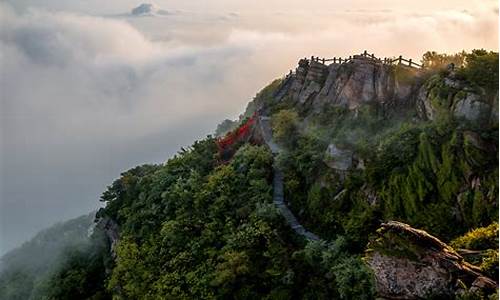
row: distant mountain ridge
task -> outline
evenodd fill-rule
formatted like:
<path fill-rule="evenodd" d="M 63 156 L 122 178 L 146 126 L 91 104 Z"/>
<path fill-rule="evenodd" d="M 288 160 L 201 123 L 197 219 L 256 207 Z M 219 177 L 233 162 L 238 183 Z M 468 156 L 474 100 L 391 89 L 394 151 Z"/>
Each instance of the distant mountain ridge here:
<path fill-rule="evenodd" d="M 163 9 L 158 8 L 155 4 L 148 3 L 144 3 L 132 9 L 130 15 L 133 16 L 157 16 L 157 15 L 161 16 L 165 16 L 170 14 L 169 12 Z"/>
<path fill-rule="evenodd" d="M 92 241 L 90 237 L 94 228 L 95 212 L 63 222 L 60 222 L 48 228 L 41 231 L 28 241 L 21 246 L 8 252 L 0 258 L 0 299 L 38 299 L 42 298 L 44 282 L 48 280 L 54 272 L 70 260 L 69 253 L 75 249 L 80 249 L 84 251 L 91 245 Z M 12 277 L 17 278 L 16 281 L 12 281 Z"/>

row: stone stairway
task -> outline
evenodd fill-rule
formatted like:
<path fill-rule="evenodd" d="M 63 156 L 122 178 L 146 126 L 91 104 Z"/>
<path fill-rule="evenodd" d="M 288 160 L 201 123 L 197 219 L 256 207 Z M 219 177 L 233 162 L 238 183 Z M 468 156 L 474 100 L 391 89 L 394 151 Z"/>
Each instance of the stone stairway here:
<path fill-rule="evenodd" d="M 291 211 L 286 205 L 284 201 L 283 172 L 274 163 L 273 169 L 274 173 L 273 178 L 273 201 L 276 206 L 277 207 L 289 226 L 298 234 L 311 241 L 318 241 L 321 239 L 314 234 L 306 230 L 298 221 Z M 270 124 L 270 118 L 268 117 L 261 116 L 258 123 L 264 140 L 274 155 L 278 154 L 282 149 L 272 140 L 272 132 Z"/>

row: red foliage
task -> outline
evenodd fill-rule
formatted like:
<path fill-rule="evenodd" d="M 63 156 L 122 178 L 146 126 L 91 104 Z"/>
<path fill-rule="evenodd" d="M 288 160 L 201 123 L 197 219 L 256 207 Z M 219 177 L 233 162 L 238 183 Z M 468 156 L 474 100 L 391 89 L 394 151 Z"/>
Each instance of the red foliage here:
<path fill-rule="evenodd" d="M 227 135 L 221 138 L 218 138 L 216 142 L 220 153 L 223 152 L 229 148 L 236 142 L 243 140 L 247 138 L 252 128 L 256 121 L 256 112 L 248 120 L 237 129 L 228 133 Z"/>

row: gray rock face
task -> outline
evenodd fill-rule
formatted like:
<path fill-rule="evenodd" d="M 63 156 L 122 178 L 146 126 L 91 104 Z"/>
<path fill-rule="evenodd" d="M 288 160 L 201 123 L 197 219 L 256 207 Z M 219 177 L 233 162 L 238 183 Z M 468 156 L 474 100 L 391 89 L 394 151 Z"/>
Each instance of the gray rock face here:
<path fill-rule="evenodd" d="M 378 103 L 383 112 L 393 108 L 404 107 L 415 108 L 420 118 L 427 120 L 435 120 L 441 113 L 451 113 L 454 117 L 473 121 L 496 122 L 498 114 L 498 95 L 486 102 L 484 92 L 472 87 L 465 81 L 459 78 L 454 71 L 448 71 L 447 75 L 435 75 L 427 79 L 425 73 L 420 69 L 411 68 L 407 66 L 390 66 L 379 61 L 361 56 L 356 56 L 348 62 L 326 65 L 314 60 L 301 59 L 295 73 L 288 77 L 281 89 L 274 99 L 278 101 L 285 99 L 294 103 L 311 112 L 321 112 L 326 106 L 333 105 L 343 106 L 355 111 L 362 105 L 366 103 Z"/>
<path fill-rule="evenodd" d="M 119 240 L 119 228 L 117 223 L 112 219 L 108 217 L 102 217 L 97 220 L 97 222 L 96 227 L 103 231 L 105 234 L 110 244 L 110 248 L 112 256 L 113 257 L 117 256 L 116 255 L 115 251 L 115 247 Z"/>
<path fill-rule="evenodd" d="M 453 113 L 455 117 L 462 117 L 470 121 L 476 121 L 486 116 L 490 111 L 490 105 L 479 100 L 482 99 L 478 94 L 468 93 L 464 98 L 457 101 L 454 106 Z"/>
<path fill-rule="evenodd" d="M 372 257 L 370 261 L 370 267 L 376 271 L 376 287 L 379 294 L 384 297 L 391 299 L 424 299 L 430 296 L 434 291 L 445 291 L 446 294 L 451 294 L 449 281 L 446 275 L 448 271 L 439 266 L 425 265 L 420 266 L 406 259 L 385 256 L 377 252 Z"/>
<path fill-rule="evenodd" d="M 417 102 L 416 109 L 417 107 L 417 112 L 420 118 L 428 120 L 434 120 L 438 114 L 437 109 L 432 103 L 428 87 L 424 86 L 419 89 L 417 96 Z"/>
<path fill-rule="evenodd" d="M 480 289 L 488 292 L 496 288 L 496 283 L 479 272 L 478 268 L 469 264 L 449 246 L 424 231 L 415 229 L 404 223 L 392 221 L 385 224 L 377 231 L 380 237 L 369 244 L 365 260 L 373 271 L 375 277 L 377 293 L 382 297 L 388 299 L 426 299 L 432 296 L 437 297 L 451 297 L 462 292 L 464 288 L 474 291 Z"/>
<path fill-rule="evenodd" d="M 296 71 L 296 81 L 294 85 L 294 89 L 292 89 L 292 93 L 299 103 L 303 104 L 314 97 L 321 89 L 325 79 L 328 73 L 327 67 L 321 63 L 314 61 L 309 62 L 303 59 L 304 60 L 299 61 L 299 66 Z"/>
<path fill-rule="evenodd" d="M 298 99 L 299 103 L 303 104 L 307 102 L 310 98 L 315 95 L 321 90 L 321 86 L 318 82 L 312 81 L 306 85 L 304 89 L 302 89 L 298 96 Z"/>
<path fill-rule="evenodd" d="M 342 105 L 354 110 L 358 108 L 362 103 L 377 102 L 390 106 L 404 105 L 412 99 L 419 87 L 418 81 L 408 81 L 398 77 L 397 72 L 418 76 L 419 71 L 408 67 L 400 66 L 396 73 L 395 68 L 364 57 L 357 57 L 350 62 L 341 64 L 335 63 L 328 66 L 315 61 L 309 63 L 305 60 L 300 60 L 292 86 L 288 93 L 290 97 L 303 105 L 311 105 L 315 111 L 321 110 L 325 104 Z"/>
<path fill-rule="evenodd" d="M 435 76 L 428 81 L 428 83 L 420 88 L 417 95 L 417 111 L 422 119 L 435 120 L 440 113 L 450 111 L 455 118 L 463 118 L 470 121 L 488 120 L 490 115 L 494 113 L 490 104 L 486 103 L 483 96 L 479 91 L 471 89 L 465 82 L 454 78 L 453 73 L 443 78 Z"/>
<path fill-rule="evenodd" d="M 330 144 L 327 149 L 325 155 L 325 163 L 331 168 L 338 170 L 345 171 L 349 169 L 353 164 L 353 151 L 345 149 L 339 149 L 335 144 Z"/>

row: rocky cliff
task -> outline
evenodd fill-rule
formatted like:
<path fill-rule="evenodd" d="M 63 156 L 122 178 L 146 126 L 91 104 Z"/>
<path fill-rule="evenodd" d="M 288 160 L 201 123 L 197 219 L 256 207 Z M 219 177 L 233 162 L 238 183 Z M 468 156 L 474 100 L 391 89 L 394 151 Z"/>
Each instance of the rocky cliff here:
<path fill-rule="evenodd" d="M 401 64 L 397 65 L 387 64 L 381 60 L 361 55 L 356 55 L 347 62 L 326 64 L 317 60 L 305 59 L 300 60 L 296 69 L 284 79 L 279 88 L 273 96 L 274 104 L 287 103 L 311 112 L 320 112 L 329 105 L 343 106 L 355 111 L 363 104 L 375 103 L 383 109 L 390 110 L 405 108 L 412 108 L 418 113 L 418 117 L 424 120 L 435 120 L 436 115 L 445 111 L 449 111 L 456 117 L 473 121 L 482 120 L 496 120 L 498 116 L 498 91 L 494 97 L 488 97 L 484 89 L 475 87 L 459 76 L 452 66 L 438 74 L 432 71 Z M 260 109 L 268 109 L 269 106 L 261 104 Z"/>
<path fill-rule="evenodd" d="M 424 74 L 421 70 L 413 67 L 389 65 L 377 59 L 356 55 L 347 63 L 334 63 L 327 65 L 315 60 L 301 59 L 294 73 L 287 77 L 282 84 L 281 89 L 277 91 L 275 101 L 291 101 L 300 106 L 310 108 L 317 113 L 327 105 L 340 105 L 345 106 L 352 110 L 359 108 L 361 104 L 375 102 L 388 107 L 398 107 L 411 105 L 415 100 L 416 93 L 421 85 Z"/>
<path fill-rule="evenodd" d="M 480 291 L 487 293 L 496 290 L 496 283 L 482 274 L 479 268 L 468 263 L 453 249 L 435 237 L 422 230 L 415 229 L 404 223 L 392 221 L 384 224 L 377 232 L 377 238 L 368 245 L 365 259 L 374 272 L 378 294 L 387 299 L 406 299 L 451 298 L 459 293 Z"/>
<path fill-rule="evenodd" d="M 496 122 L 498 118 L 498 92 L 492 97 L 488 97 L 485 90 L 481 88 L 471 86 L 467 81 L 459 77 L 454 69 L 449 68 L 444 75 L 436 75 L 431 78 L 419 89 L 416 104 L 416 108 L 420 117 L 426 120 L 434 120 L 440 114 L 447 112 L 451 113 L 455 117 L 475 122 L 479 121 L 483 123 L 492 122 Z"/>

